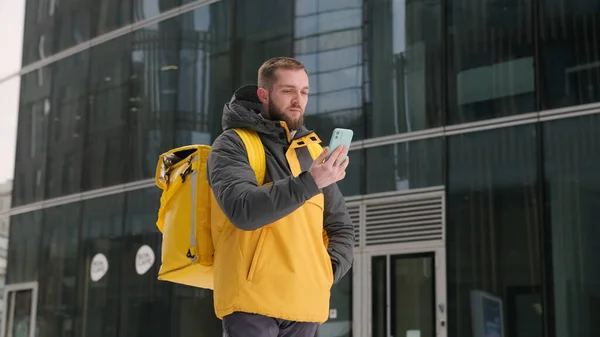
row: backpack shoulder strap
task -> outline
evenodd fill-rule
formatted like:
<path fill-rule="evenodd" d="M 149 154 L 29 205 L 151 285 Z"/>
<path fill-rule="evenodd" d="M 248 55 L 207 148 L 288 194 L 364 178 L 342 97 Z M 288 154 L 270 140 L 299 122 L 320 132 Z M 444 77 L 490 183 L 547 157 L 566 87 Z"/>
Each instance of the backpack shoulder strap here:
<path fill-rule="evenodd" d="M 322 152 L 323 150 L 322 146 L 318 143 L 309 143 L 307 146 L 311 156 L 313 159 L 313 160 L 317 158 Z"/>
<path fill-rule="evenodd" d="M 260 187 L 263 184 L 266 171 L 266 157 L 264 147 L 261 140 L 259 136 L 255 131 L 247 129 L 239 128 L 234 128 L 234 130 L 242 140 L 245 146 L 248 156 L 249 162 L 255 173 L 257 182 Z"/>

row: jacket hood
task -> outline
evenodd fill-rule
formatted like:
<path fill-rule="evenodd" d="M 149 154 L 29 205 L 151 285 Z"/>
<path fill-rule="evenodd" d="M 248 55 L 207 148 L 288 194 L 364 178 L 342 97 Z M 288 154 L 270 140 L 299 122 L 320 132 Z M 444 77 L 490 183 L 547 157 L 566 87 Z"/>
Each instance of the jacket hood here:
<path fill-rule="evenodd" d="M 257 94 L 258 86 L 254 85 L 245 85 L 235 91 L 230 101 L 224 105 L 222 119 L 222 127 L 223 131 L 233 128 L 247 128 L 263 134 L 268 134 L 279 135 L 282 131 L 280 122 L 267 119 L 261 115 L 262 111 L 262 104 L 259 99 Z M 304 126 L 299 129 L 297 134 L 305 134 L 309 132 Z"/>

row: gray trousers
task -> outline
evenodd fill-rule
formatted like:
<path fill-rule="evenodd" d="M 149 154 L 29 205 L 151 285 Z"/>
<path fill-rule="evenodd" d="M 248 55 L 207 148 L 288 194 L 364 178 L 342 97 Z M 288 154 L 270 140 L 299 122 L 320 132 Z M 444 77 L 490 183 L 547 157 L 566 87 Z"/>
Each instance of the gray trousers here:
<path fill-rule="evenodd" d="M 241 312 L 235 312 L 224 317 L 222 321 L 224 336 L 229 337 L 315 337 L 318 326 L 317 323 L 296 322 L 273 318 L 260 315 Z"/>

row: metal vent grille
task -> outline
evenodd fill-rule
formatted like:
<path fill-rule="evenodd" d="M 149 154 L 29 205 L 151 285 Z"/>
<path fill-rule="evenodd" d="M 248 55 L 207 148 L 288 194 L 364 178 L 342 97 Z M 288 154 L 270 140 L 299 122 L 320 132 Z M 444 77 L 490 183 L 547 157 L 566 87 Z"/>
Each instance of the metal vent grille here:
<path fill-rule="evenodd" d="M 360 244 L 360 204 L 355 204 L 351 205 L 347 205 L 347 208 L 353 224 L 354 230 L 355 240 L 355 247 L 358 247 Z"/>
<path fill-rule="evenodd" d="M 365 206 L 366 240 L 366 246 L 400 243 L 405 243 L 438 240 L 444 240 L 444 219 L 443 194 L 429 194 L 420 196 L 402 197 L 397 197 L 385 200 L 374 200 L 367 202 Z"/>

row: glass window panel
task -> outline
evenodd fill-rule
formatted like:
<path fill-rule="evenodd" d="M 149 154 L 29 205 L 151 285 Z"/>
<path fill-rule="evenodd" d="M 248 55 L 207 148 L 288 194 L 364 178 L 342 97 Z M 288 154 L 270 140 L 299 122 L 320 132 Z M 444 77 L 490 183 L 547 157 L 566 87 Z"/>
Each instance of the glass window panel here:
<path fill-rule="evenodd" d="M 294 34 L 294 56 L 306 65 L 309 76 L 311 89 L 306 110 L 306 125 L 317 132 L 324 144 L 328 143 L 332 130 L 337 127 L 354 129 L 354 140 L 363 139 L 362 88 L 362 76 L 363 72 L 362 61 L 362 46 L 360 36 L 356 31 L 361 32 L 355 27 L 361 27 L 362 23 L 361 5 L 354 8 L 343 6 L 327 9 L 314 8 L 317 4 L 312 4 L 311 0 L 296 0 L 296 5 L 310 7 L 317 11 L 313 16 L 317 22 L 310 27 L 312 37 L 306 38 L 306 33 L 295 29 Z M 306 20 L 306 15 L 296 13 L 295 22 L 296 27 Z"/>
<path fill-rule="evenodd" d="M 600 170 L 600 115 L 593 115 L 552 121 L 544 124 L 544 166 L 546 174 L 546 210 L 549 217 L 548 222 L 550 226 L 552 248 L 548 253 L 547 259 L 552 258 L 552 282 L 554 298 L 554 313 L 548 313 L 555 318 L 555 336 L 573 337 L 578 336 L 596 336 L 600 334 L 600 328 L 597 323 L 597 319 L 600 315 L 600 294 L 597 289 L 600 282 L 600 266 L 598 260 L 600 249 L 600 226 L 598 226 L 598 206 L 600 202 L 600 180 L 598 174 Z"/>
<path fill-rule="evenodd" d="M 81 191 L 82 167 L 82 157 L 84 133 L 84 121 L 87 115 L 88 101 L 88 90 L 89 51 L 86 50 L 52 64 L 54 76 L 52 84 L 53 88 L 51 102 L 49 108 L 45 113 L 48 125 L 48 134 L 46 143 L 48 154 L 46 181 L 46 198 L 51 198 L 63 196 Z"/>
<path fill-rule="evenodd" d="M 125 26 L 132 22 L 132 0 L 88 0 L 91 6 L 91 12 L 94 14 L 91 18 L 91 37 L 93 38 Z"/>
<path fill-rule="evenodd" d="M 21 88 L 19 114 L 17 127 L 15 160 L 13 205 L 16 206 L 42 200 L 44 196 L 45 186 L 47 151 L 47 131 L 50 121 L 50 104 L 51 72 L 48 66 L 21 76 Z M 1 86 L 8 86 L 16 84 L 12 82 L 6 82 Z"/>
<path fill-rule="evenodd" d="M 360 44 L 355 44 L 344 48 L 316 53 L 317 59 L 317 64 L 314 70 L 325 71 L 346 68 L 362 64 L 362 50 L 363 46 Z"/>
<path fill-rule="evenodd" d="M 501 299 L 504 310 L 504 335 L 518 337 L 543 336 L 542 329 L 540 230 L 538 189 L 536 144 L 537 140 L 535 125 L 526 125 L 464 134 L 448 137 L 448 172 L 446 246 L 447 250 L 448 316 L 449 337 L 473 337 L 471 297 L 474 291 L 481 291 Z"/>
<path fill-rule="evenodd" d="M 304 37 L 317 34 L 322 34 L 328 32 L 356 27 L 360 27 L 362 23 L 362 8 L 345 9 L 335 8 L 334 10 L 327 12 L 321 12 L 306 16 L 298 16 L 295 21 L 295 29 L 294 33 L 296 37 Z"/>
<path fill-rule="evenodd" d="M 367 56 L 366 71 L 367 82 L 365 89 L 368 93 L 366 103 L 368 119 L 368 137 L 376 137 L 421 130 L 440 126 L 442 122 L 441 116 L 442 106 L 442 65 L 445 55 L 442 50 L 441 28 L 442 14 L 440 1 L 368 0 L 365 7 Z"/>
<path fill-rule="evenodd" d="M 329 320 L 318 327 L 318 331 L 314 337 L 352 337 L 353 317 L 352 292 L 352 269 L 350 269 L 346 275 L 336 284 L 331 288 L 330 305 L 330 310 L 335 310 L 335 316 L 330 316 Z"/>
<path fill-rule="evenodd" d="M 388 320 L 386 308 L 388 304 L 387 297 L 388 299 L 387 272 L 387 256 L 375 256 L 371 258 L 371 274 L 372 302 L 371 304 L 373 309 L 372 314 L 371 336 L 376 337 L 387 337 L 387 328 Z"/>
<path fill-rule="evenodd" d="M 83 149 L 82 184 L 84 191 L 122 183 L 126 181 L 126 172 L 123 163 L 129 160 L 126 154 L 128 130 L 130 93 L 130 83 L 132 79 L 132 63 L 130 59 L 132 44 L 132 36 L 130 34 L 108 41 L 91 49 L 90 54 L 89 108 L 85 118 L 86 132 L 83 145 Z"/>
<path fill-rule="evenodd" d="M 81 202 L 64 205 L 45 209 L 43 221 L 40 260 L 38 306 L 37 322 L 40 329 L 39 337 L 70 336 L 76 336 L 74 329 L 77 288 L 79 230 Z"/>
<path fill-rule="evenodd" d="M 346 109 L 359 109 L 362 104 L 361 87 L 359 86 L 352 88 L 334 92 L 326 92 L 313 98 L 317 100 L 317 104 L 316 109 L 317 113 L 322 113 L 333 112 Z"/>
<path fill-rule="evenodd" d="M 41 0 L 29 0 L 24 2 L 26 7 L 23 34 L 22 62 L 24 66 L 51 55 L 53 50 L 53 35 L 55 19 L 54 12 L 55 1 Z"/>
<path fill-rule="evenodd" d="M 10 217 L 11 226 L 9 239 L 9 243 L 7 267 L 7 276 L 6 283 L 8 284 L 35 281 L 38 279 L 40 251 L 40 242 L 42 222 L 42 211 L 34 211 L 16 215 Z"/>
<path fill-rule="evenodd" d="M 76 329 L 78 335 L 84 335 L 89 337 L 112 336 L 118 336 L 120 309 L 120 304 L 123 296 L 120 285 L 124 261 L 123 222 L 125 194 L 118 194 L 84 201 L 83 206 L 81 242 L 78 256 L 79 282 L 78 311 L 82 313 L 78 317 Z M 102 258 L 98 258 L 98 254 L 102 254 Z"/>
<path fill-rule="evenodd" d="M 180 0 L 131 0 L 133 8 L 133 20 L 138 21 L 150 18 L 155 17 L 166 11 L 173 9 L 181 5 L 182 1 Z"/>
<path fill-rule="evenodd" d="M 343 90 L 346 89 L 358 89 L 361 87 L 362 79 L 362 66 L 352 66 L 352 67 L 343 69 L 320 73 L 315 80 L 318 81 L 318 89 L 320 93 L 325 93 Z M 360 105 L 361 99 L 360 91 L 356 91 L 356 95 L 359 102 L 355 102 L 356 106 Z M 344 100 L 343 96 L 339 99 Z"/>
<path fill-rule="evenodd" d="M 600 8 L 597 1 L 588 0 L 563 2 L 553 1 L 540 1 L 540 55 L 544 55 L 539 60 L 541 65 L 542 109 L 549 109 L 591 103 L 600 101 L 600 43 L 598 37 L 600 33 L 600 27 L 597 22 L 600 18 Z"/>
<path fill-rule="evenodd" d="M 257 71 L 264 61 L 272 57 L 281 56 L 290 56 L 292 52 L 293 13 L 294 1 L 251 0 L 253 1 L 238 1 L 235 6 L 236 48 L 236 66 L 240 68 L 234 82 L 236 87 L 246 84 L 257 82 Z M 265 11 L 266 6 L 269 10 Z"/>
<path fill-rule="evenodd" d="M 295 15 L 298 16 L 302 16 L 309 15 L 316 12 L 317 10 L 317 5 L 319 1 L 317 0 L 296 0 L 295 3 Z"/>
<path fill-rule="evenodd" d="M 448 69 L 447 79 L 448 89 L 448 124 L 454 124 L 470 122 L 535 111 L 534 64 L 534 47 L 532 27 L 532 0 L 516 0 L 509 2 L 476 1 L 466 4 L 455 0 L 449 8 L 447 21 Z"/>
<path fill-rule="evenodd" d="M 337 183 L 340 190 L 345 197 L 363 194 L 364 168 L 363 170 L 364 164 L 364 150 L 353 150 L 348 153 L 348 157 L 350 158 L 350 162 L 346 170 L 346 174 L 345 178 Z"/>
<path fill-rule="evenodd" d="M 53 54 L 87 41 L 90 39 L 90 29 L 91 7 L 89 1 L 67 0 L 63 0 L 57 1 L 50 1 L 55 4 L 54 38 L 54 42 L 52 50 Z"/>
<path fill-rule="evenodd" d="M 348 29 L 350 30 L 345 30 L 322 35 L 312 36 L 314 37 L 303 38 L 295 40 L 294 47 L 295 54 L 299 55 L 309 53 L 323 52 L 324 51 L 341 49 L 346 47 L 360 45 L 362 42 L 362 29 Z"/>
<path fill-rule="evenodd" d="M 0 184 L 6 180 L 13 180 L 14 170 L 14 161 L 16 153 L 17 130 L 18 126 L 19 102 L 20 77 L 16 76 L 12 78 L 0 83 L 0 102 L 2 102 L 2 110 L 0 114 L 0 151 L 6 159 L 0 167 Z M 43 140 L 38 140 L 34 135 L 34 141 L 28 149 L 36 151 L 41 151 Z M 10 208 L 10 200 L 4 200 L 0 195 L 0 212 Z M 39 120 L 36 119 L 36 123 L 30 124 L 31 128 L 39 128 Z M 32 140 L 31 136 L 26 140 Z"/>
<path fill-rule="evenodd" d="M 392 191 L 401 191 L 411 189 L 430 187 L 443 185 L 443 157 L 444 143 L 442 138 L 427 139 L 368 148 L 366 150 L 366 164 L 367 194 Z"/>
<path fill-rule="evenodd" d="M 124 227 L 125 237 L 125 255 L 122 261 L 123 269 L 122 287 L 124 291 L 120 302 L 121 308 L 120 333 L 125 336 L 174 336 L 171 332 L 171 295 L 172 283 L 159 281 L 157 277 L 161 262 L 161 235 L 156 226 L 156 216 L 159 205 L 160 189 L 152 187 L 126 193 L 126 211 Z M 148 246 L 154 254 L 154 261 L 149 270 L 142 274 L 138 274 L 135 267 L 137 260 L 137 252 L 143 246 Z"/>
<path fill-rule="evenodd" d="M 363 0 L 329 0 L 327 1 L 317 1 L 318 10 L 322 12 L 333 10 L 337 10 L 349 8 L 362 8 Z"/>

